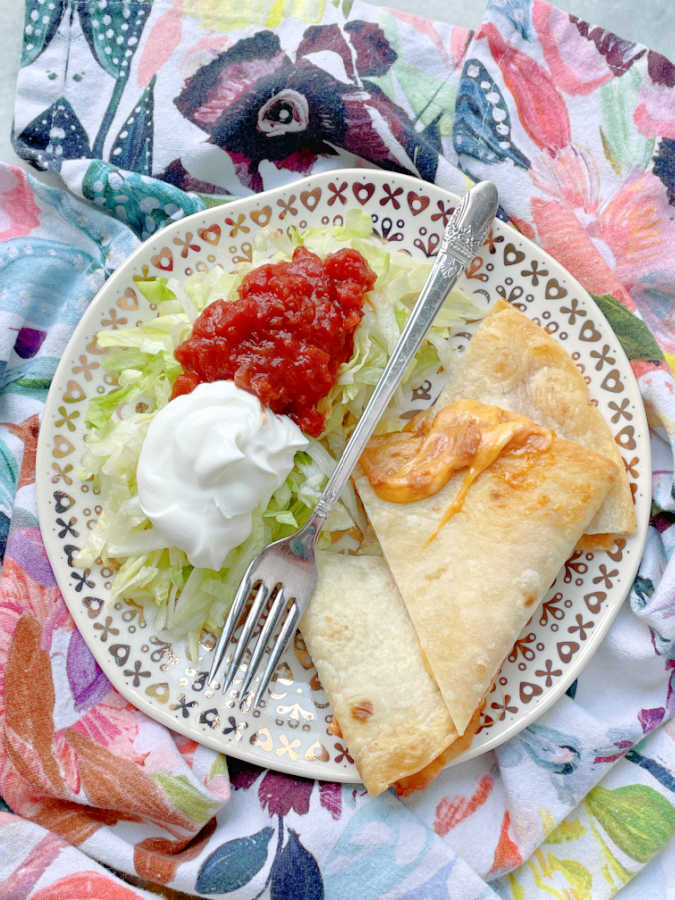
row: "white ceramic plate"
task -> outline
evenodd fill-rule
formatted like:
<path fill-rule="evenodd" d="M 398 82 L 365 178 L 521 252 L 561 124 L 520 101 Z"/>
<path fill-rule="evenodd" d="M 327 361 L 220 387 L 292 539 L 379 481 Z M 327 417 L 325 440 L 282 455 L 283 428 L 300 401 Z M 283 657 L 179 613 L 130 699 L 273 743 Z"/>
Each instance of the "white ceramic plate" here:
<path fill-rule="evenodd" d="M 206 635 L 196 664 L 187 659 L 185 643 L 168 632 L 155 633 L 138 605 L 109 601 L 111 570 L 102 565 L 82 572 L 71 564 L 100 511 L 96 495 L 76 475 L 83 448 L 87 399 L 111 389 L 93 339 L 100 330 L 136 324 L 157 314 L 135 287 L 135 279 L 157 276 L 188 276 L 217 262 L 227 269 L 250 258 L 255 229 L 341 224 L 348 209 L 360 206 L 372 216 L 374 232 L 416 255 L 433 256 L 457 198 L 441 189 L 406 176 L 371 170 L 342 170 L 310 177 L 294 184 L 199 213 L 171 225 L 141 246 L 104 285 L 78 326 L 56 372 L 45 409 L 38 445 L 38 505 L 43 538 L 59 585 L 77 625 L 109 680 L 129 701 L 160 722 L 219 751 L 278 770 L 323 779 L 358 782 L 358 775 L 344 742 L 328 731 L 332 712 L 299 635 L 283 658 L 262 709 L 240 711 L 236 698 L 237 682 L 227 697 L 205 684 L 213 638 Z M 576 553 L 564 566 L 542 605 L 522 632 L 488 696 L 481 728 L 470 749 L 455 763 L 491 749 L 533 721 L 565 691 L 597 647 L 631 586 L 643 549 L 650 504 L 650 457 L 646 419 L 633 373 L 612 329 L 582 287 L 549 256 L 506 224 L 496 221 L 488 240 L 466 270 L 461 288 L 486 309 L 500 297 L 511 302 L 560 340 L 581 370 L 623 453 L 637 508 L 639 532 L 607 553 Z M 410 410 L 430 404 L 439 386 L 427 380 L 411 391 Z M 459 347 L 470 339 L 469 329 L 456 339 Z"/>

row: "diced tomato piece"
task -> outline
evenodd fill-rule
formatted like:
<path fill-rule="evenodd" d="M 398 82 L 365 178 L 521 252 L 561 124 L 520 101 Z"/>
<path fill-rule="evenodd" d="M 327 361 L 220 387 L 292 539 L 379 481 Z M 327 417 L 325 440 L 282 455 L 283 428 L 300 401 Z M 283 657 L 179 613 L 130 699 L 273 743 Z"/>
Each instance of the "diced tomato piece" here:
<path fill-rule="evenodd" d="M 347 248 L 330 255 L 324 260 L 303 247 L 297 247 L 291 261 L 263 265 L 246 274 L 238 290 L 238 299 L 231 301 L 218 300 L 208 306 L 196 320 L 190 337 L 176 348 L 175 357 L 185 370 L 174 383 L 172 397 L 192 391 L 199 383 L 232 378 L 237 385 L 253 393 L 274 412 L 288 414 L 307 435 L 318 436 L 324 428 L 324 417 L 316 408 L 318 401 L 328 393 L 335 382 L 340 365 L 349 359 L 353 351 L 353 335 L 361 320 L 364 298 L 377 279 L 360 252 Z"/>

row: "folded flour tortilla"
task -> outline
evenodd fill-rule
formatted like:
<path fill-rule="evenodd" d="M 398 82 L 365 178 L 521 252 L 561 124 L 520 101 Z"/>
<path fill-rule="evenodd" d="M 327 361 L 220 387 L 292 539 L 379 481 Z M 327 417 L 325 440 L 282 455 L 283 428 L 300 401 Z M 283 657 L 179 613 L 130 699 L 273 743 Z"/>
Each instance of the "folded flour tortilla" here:
<path fill-rule="evenodd" d="M 593 450 L 614 461 L 616 468 L 616 480 L 607 497 L 585 533 L 589 535 L 626 535 L 635 532 L 637 524 L 629 483 L 621 457 L 608 425 L 597 408 L 592 405 L 587 385 L 570 356 L 559 342 L 525 315 L 503 301 L 499 301 L 478 328 L 435 405 L 442 407 L 460 398 L 472 399 L 517 413 L 553 430 L 561 437 Z"/>
<path fill-rule="evenodd" d="M 549 448 L 536 453 L 503 453 L 473 481 L 459 510 L 443 522 L 463 482 L 463 473 L 454 476 L 433 496 L 410 503 L 395 503 L 377 496 L 363 471 L 357 469 L 356 486 L 409 614 L 428 667 L 441 692 L 458 735 L 463 734 L 516 639 L 603 502 L 616 478 L 616 464 L 599 454 L 553 435 Z"/>
<path fill-rule="evenodd" d="M 433 497 L 402 503 L 379 497 L 362 470 L 355 472 L 356 485 L 386 558 L 323 555 L 318 588 L 300 627 L 346 742 L 368 790 L 375 795 L 394 783 L 402 795 L 426 786 L 449 759 L 467 748 L 478 726 L 483 701 L 513 643 L 583 534 L 629 534 L 636 526 L 631 495 L 623 465 L 607 424 L 591 402 L 585 382 L 567 353 L 552 337 L 506 303 L 500 303 L 481 325 L 449 383 L 434 406 L 436 411 L 464 397 L 478 406 L 493 404 L 558 433 L 541 452 L 501 452 L 467 481 L 465 471 L 453 476 Z"/>
<path fill-rule="evenodd" d="M 301 631 L 346 743 L 367 789 L 374 796 L 394 783 L 425 768 L 455 741 L 458 736 L 438 687 L 426 668 L 416 634 L 384 558 L 323 553 L 319 555 L 319 581 L 311 602 L 301 622 Z"/>

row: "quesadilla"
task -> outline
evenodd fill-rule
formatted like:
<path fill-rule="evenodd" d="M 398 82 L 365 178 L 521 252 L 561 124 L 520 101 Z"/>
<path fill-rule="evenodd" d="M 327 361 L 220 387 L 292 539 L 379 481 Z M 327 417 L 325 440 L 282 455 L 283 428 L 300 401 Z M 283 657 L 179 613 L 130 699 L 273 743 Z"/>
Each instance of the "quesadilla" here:
<path fill-rule="evenodd" d="M 600 453 L 615 463 L 616 480 L 597 514 L 588 525 L 585 534 L 596 538 L 594 542 L 587 542 L 587 548 L 608 546 L 607 536 L 632 534 L 637 526 L 630 486 L 621 457 L 608 425 L 600 412 L 592 403 L 586 382 L 569 355 L 560 343 L 522 313 L 503 301 L 499 301 L 477 330 L 436 403 L 436 407 L 442 407 L 460 398 L 467 398 L 494 405 L 529 418 L 555 431 L 559 436 Z"/>
<path fill-rule="evenodd" d="M 604 536 L 631 533 L 636 525 L 628 481 L 608 425 L 590 401 L 587 385 L 569 356 L 556 340 L 508 304 L 499 303 L 478 329 L 452 377 L 431 410 L 417 414 L 401 432 L 373 437 L 355 473 L 355 484 L 385 557 L 322 556 L 318 588 L 300 627 L 345 740 L 368 790 L 375 795 L 393 783 L 402 795 L 427 786 L 452 757 L 466 751 L 479 725 L 482 706 L 505 657 L 581 537 L 590 533 L 601 546 Z"/>
<path fill-rule="evenodd" d="M 367 789 L 375 796 L 394 783 L 426 768 L 455 741 L 458 736 L 438 687 L 427 670 L 416 634 L 389 569 L 382 557 L 343 555 L 324 553 L 319 555 L 319 579 L 315 593 L 300 625 L 304 639 L 342 734 Z"/>
<path fill-rule="evenodd" d="M 514 414 L 469 400 L 419 415 L 401 432 L 372 439 L 356 475 L 356 486 L 411 619 L 427 667 L 440 690 L 457 733 L 462 736 L 517 637 L 605 499 L 616 478 L 616 464 L 596 452 L 560 438 L 550 430 Z M 436 463 L 440 458 L 448 482 L 436 476 Z M 453 475 L 452 456 L 463 471 Z M 413 487 L 406 495 L 405 480 Z M 407 436 L 412 447 L 403 448 Z"/>

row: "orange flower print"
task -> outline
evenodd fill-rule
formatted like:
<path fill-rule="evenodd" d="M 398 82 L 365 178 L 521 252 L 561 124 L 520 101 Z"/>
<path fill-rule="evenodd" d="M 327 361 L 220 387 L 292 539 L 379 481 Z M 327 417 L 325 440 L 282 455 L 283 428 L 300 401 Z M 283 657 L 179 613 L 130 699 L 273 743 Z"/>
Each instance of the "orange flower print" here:
<path fill-rule="evenodd" d="M 670 250 L 675 240 L 675 221 L 672 217 L 666 188 L 660 179 L 651 172 L 633 170 L 615 192 L 603 201 L 599 194 L 600 179 L 596 162 L 588 151 L 573 144 L 553 158 L 544 153 L 534 161 L 530 174 L 535 186 L 553 199 L 534 197 L 531 201 L 531 212 L 538 239 L 543 248 L 574 274 L 592 294 L 611 294 L 632 310 L 639 308 L 647 320 L 654 320 L 654 312 L 649 306 L 646 287 L 672 283 L 675 276 L 675 267 Z M 663 324 L 655 323 L 661 331 Z"/>
<path fill-rule="evenodd" d="M 675 241 L 675 222 L 671 215 L 663 183 L 650 172 L 633 171 L 619 190 L 601 209 L 598 220 L 589 224 L 589 234 L 606 245 L 610 250 L 615 264 L 614 271 L 621 282 L 630 290 L 631 285 L 642 277 L 664 269 L 675 271 L 672 261 L 672 248 Z"/>
<path fill-rule="evenodd" d="M 143 895 L 115 878 L 91 871 L 83 871 L 68 875 L 39 890 L 32 895 L 33 900 L 142 900 Z"/>

